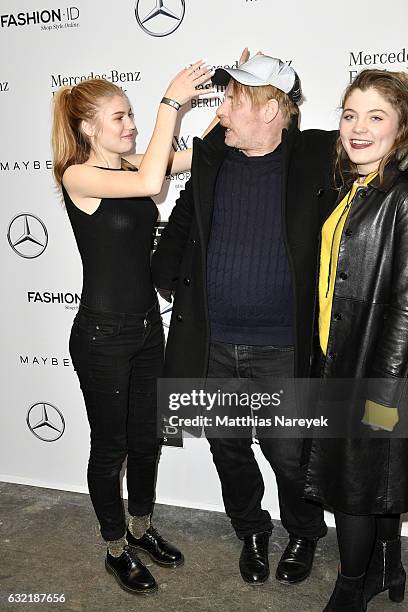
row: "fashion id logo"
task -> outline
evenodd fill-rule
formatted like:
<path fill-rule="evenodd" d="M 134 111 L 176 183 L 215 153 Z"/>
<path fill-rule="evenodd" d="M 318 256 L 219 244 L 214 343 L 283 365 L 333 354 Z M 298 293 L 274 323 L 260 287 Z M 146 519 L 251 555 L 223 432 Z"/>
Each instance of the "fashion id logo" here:
<path fill-rule="evenodd" d="M 185 0 L 137 0 L 135 6 L 135 14 L 136 20 L 143 31 L 149 35 L 156 37 L 163 37 L 172 34 L 181 24 L 184 18 L 185 10 Z"/>
<path fill-rule="evenodd" d="M 0 28 L 21 27 L 35 25 L 39 25 L 41 30 L 45 31 L 56 30 L 73 27 L 79 27 L 78 21 L 80 14 L 79 8 L 75 6 L 70 7 L 53 9 L 37 10 L 26 12 L 21 12 L 10 14 L 4 14 L 0 15 Z"/>

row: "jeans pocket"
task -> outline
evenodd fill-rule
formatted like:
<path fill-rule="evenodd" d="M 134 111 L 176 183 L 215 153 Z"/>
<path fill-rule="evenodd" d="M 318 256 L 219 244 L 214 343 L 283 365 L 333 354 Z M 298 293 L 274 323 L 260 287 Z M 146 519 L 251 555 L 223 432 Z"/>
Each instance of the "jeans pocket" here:
<path fill-rule="evenodd" d="M 121 326 L 119 322 L 101 322 L 95 322 L 89 323 L 88 331 L 90 338 L 93 343 L 102 343 L 106 340 L 109 340 L 119 335 Z"/>
<path fill-rule="evenodd" d="M 91 327 L 91 333 L 97 338 L 103 338 L 112 337 L 118 335 L 119 331 L 120 331 L 120 327 L 119 323 L 97 323 Z"/>

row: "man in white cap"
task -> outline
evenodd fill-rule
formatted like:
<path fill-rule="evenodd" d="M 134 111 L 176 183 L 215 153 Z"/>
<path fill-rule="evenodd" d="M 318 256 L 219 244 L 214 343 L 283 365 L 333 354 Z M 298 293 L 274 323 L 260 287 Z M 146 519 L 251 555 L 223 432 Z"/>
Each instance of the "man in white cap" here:
<path fill-rule="evenodd" d="M 176 292 L 166 352 L 165 376 L 175 378 L 284 378 L 309 376 L 313 327 L 318 237 L 321 217 L 334 201 L 337 194 L 331 189 L 332 163 L 336 133 L 313 130 L 300 132 L 297 126 L 301 93 L 299 78 L 293 68 L 273 57 L 256 55 L 235 69 L 217 69 L 213 78 L 214 84 L 227 86 L 224 103 L 216 110 L 220 122 L 203 141 L 195 138 L 191 179 L 178 199 L 152 261 L 153 277 L 158 288 Z M 242 578 L 253 585 L 265 582 L 269 576 L 268 542 L 273 527 L 269 513 L 261 507 L 264 488 L 261 473 L 252 450 L 252 436 L 241 438 L 208 438 L 214 462 L 220 478 L 225 509 L 243 546 L 239 564 Z M 261 450 L 276 474 L 282 524 L 289 533 L 289 541 L 276 570 L 277 579 L 285 583 L 301 582 L 310 574 L 317 541 L 327 533 L 322 508 L 303 499 L 302 439 L 281 439 L 262 436 L 259 440 Z"/>

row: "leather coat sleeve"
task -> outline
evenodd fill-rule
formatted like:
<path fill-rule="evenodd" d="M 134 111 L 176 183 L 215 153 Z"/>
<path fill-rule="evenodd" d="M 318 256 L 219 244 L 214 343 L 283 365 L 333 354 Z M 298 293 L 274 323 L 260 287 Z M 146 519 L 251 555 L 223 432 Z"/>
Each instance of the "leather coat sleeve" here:
<path fill-rule="evenodd" d="M 151 265 L 153 282 L 157 288 L 172 290 L 176 287 L 181 262 L 186 244 L 188 238 L 193 217 L 194 207 L 192 188 L 192 182 L 190 178 L 175 204 L 171 214 L 167 225 L 163 231 L 157 249 L 153 255 Z"/>
<path fill-rule="evenodd" d="M 396 211 L 391 298 L 386 317 L 371 369 L 370 377 L 382 380 L 372 381 L 369 386 L 369 399 L 385 406 L 398 406 L 402 394 L 407 383 L 408 365 L 408 230 L 408 190 L 406 186 Z"/>

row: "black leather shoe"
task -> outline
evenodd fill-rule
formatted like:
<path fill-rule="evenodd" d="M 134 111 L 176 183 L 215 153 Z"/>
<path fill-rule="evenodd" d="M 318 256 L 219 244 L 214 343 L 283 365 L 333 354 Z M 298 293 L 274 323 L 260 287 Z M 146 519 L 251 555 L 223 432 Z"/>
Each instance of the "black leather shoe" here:
<path fill-rule="evenodd" d="M 287 584 L 292 584 L 300 582 L 304 580 L 310 575 L 312 568 L 315 551 L 318 539 L 297 538 L 290 536 L 288 544 L 278 564 L 276 572 L 276 579 L 280 582 Z"/>
<path fill-rule="evenodd" d="M 105 563 L 106 570 L 114 576 L 122 589 L 135 594 L 150 594 L 156 592 L 158 587 L 154 578 L 138 557 L 136 553 L 129 546 L 125 546 L 123 552 L 120 557 L 116 557 L 107 552 Z"/>
<path fill-rule="evenodd" d="M 162 537 L 155 528 L 150 526 L 141 538 L 135 538 L 128 529 L 127 532 L 126 539 L 129 545 L 133 547 L 144 551 L 149 554 L 153 561 L 164 567 L 176 567 L 182 565 L 184 562 L 184 556 L 176 547 L 162 538 Z"/>
<path fill-rule="evenodd" d="M 269 574 L 268 547 L 270 532 L 262 532 L 249 535 L 244 537 L 244 542 L 240 557 L 239 564 L 240 572 L 243 580 L 253 585 L 262 584 L 268 579 Z"/>

